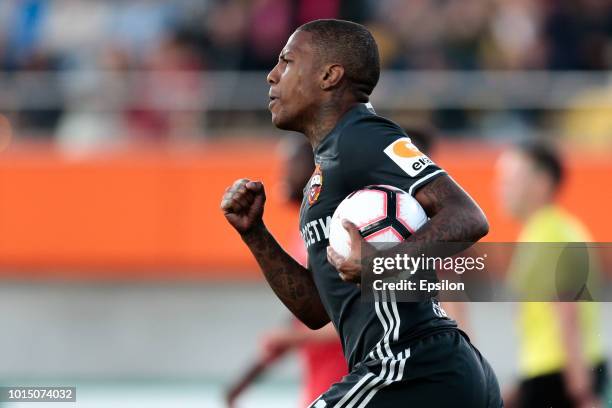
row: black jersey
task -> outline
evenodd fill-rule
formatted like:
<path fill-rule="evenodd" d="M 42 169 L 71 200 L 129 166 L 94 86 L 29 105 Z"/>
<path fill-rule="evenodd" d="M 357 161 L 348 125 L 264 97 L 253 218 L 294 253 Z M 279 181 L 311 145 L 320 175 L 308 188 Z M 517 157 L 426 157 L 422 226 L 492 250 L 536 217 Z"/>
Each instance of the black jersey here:
<path fill-rule="evenodd" d="M 361 103 L 345 114 L 334 128 L 315 149 L 315 171 L 304 191 L 304 198 L 300 213 L 300 230 L 308 251 L 308 263 L 323 304 L 341 337 L 345 356 L 351 368 L 360 362 L 370 359 L 382 359 L 404 349 L 409 342 L 434 331 L 456 327 L 455 322 L 448 318 L 435 300 L 407 303 L 396 303 L 392 297 L 385 303 L 364 302 L 360 300 L 360 288 L 354 284 L 342 281 L 337 271 L 327 260 L 326 250 L 332 214 L 343 199 L 352 192 L 368 185 L 377 184 L 393 185 L 413 195 L 418 188 L 437 177 L 446 173 L 415 148 L 400 126 L 376 114 Z"/>

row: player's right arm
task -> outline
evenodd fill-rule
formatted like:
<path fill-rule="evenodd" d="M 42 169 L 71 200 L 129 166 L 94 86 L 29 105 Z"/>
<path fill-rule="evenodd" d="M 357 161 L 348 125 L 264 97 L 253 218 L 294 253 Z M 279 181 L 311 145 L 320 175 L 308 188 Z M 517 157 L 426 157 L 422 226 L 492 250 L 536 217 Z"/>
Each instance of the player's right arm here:
<path fill-rule="evenodd" d="M 566 355 L 571 357 L 567 359 L 567 363 L 563 370 L 563 376 L 566 388 L 577 407 L 600 407 L 601 405 L 593 391 L 593 387 L 591 375 L 591 370 L 584 354 L 585 345 L 581 336 L 581 332 L 579 310 L 579 303 L 569 302 L 557 302 L 554 305 L 558 314 L 558 319 L 561 336 L 561 342 Z"/>
<path fill-rule="evenodd" d="M 239 179 L 226 189 L 221 204 L 221 208 L 227 220 L 237 231 L 256 259 L 268 283 L 278 297 L 293 314 L 311 329 L 317 329 L 323 327 L 330 320 L 322 304 L 316 287 L 310 271 L 304 267 L 284 251 L 266 227 L 263 221 L 264 206 L 266 197 L 264 187 L 261 182 Z"/>

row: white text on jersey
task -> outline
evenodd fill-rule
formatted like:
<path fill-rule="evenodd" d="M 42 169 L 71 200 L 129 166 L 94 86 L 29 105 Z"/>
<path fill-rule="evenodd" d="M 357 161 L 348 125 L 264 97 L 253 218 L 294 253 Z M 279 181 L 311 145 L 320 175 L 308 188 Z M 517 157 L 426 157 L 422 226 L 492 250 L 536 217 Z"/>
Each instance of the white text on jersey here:
<path fill-rule="evenodd" d="M 317 219 L 309 222 L 304 225 L 301 230 L 301 235 L 307 248 L 311 245 L 315 243 L 319 242 L 324 239 L 328 239 L 330 230 L 331 222 L 331 216 L 327 216 L 325 220 L 322 218 Z"/>

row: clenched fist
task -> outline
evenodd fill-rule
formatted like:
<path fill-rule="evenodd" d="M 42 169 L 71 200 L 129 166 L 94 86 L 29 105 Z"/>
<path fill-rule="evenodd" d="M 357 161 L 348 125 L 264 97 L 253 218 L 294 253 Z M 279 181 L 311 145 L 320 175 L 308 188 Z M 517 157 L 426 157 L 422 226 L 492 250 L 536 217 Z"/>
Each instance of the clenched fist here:
<path fill-rule="evenodd" d="M 251 181 L 248 179 L 239 179 L 226 189 L 221 204 L 221 209 L 229 223 L 241 234 L 247 233 L 255 227 L 263 224 L 262 216 L 263 218 L 264 204 L 266 199 L 264 187 L 262 183 L 258 181 Z"/>

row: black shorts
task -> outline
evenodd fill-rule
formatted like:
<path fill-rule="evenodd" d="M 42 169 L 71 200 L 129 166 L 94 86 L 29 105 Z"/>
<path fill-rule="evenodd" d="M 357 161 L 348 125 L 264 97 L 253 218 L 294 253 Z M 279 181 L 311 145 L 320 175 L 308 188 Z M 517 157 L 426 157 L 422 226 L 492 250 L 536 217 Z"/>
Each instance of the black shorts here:
<path fill-rule="evenodd" d="M 565 386 L 565 382 L 562 373 L 558 372 L 526 379 L 521 382 L 519 390 L 519 406 L 522 408 L 537 408 L 541 407 L 566 408 L 572 408 L 576 405 L 570 396 Z M 606 363 L 603 362 L 592 368 L 591 373 L 592 374 L 593 394 L 601 398 L 604 395 L 607 383 L 607 370 Z"/>
<path fill-rule="evenodd" d="M 456 329 L 451 329 L 424 337 L 411 343 L 410 347 L 390 358 L 379 359 L 357 364 L 351 372 L 311 404 L 311 408 L 404 408 L 425 407 L 430 408 L 463 407 L 478 408 L 503 407 L 500 391 L 496 376 L 488 363 L 462 332 Z"/>

